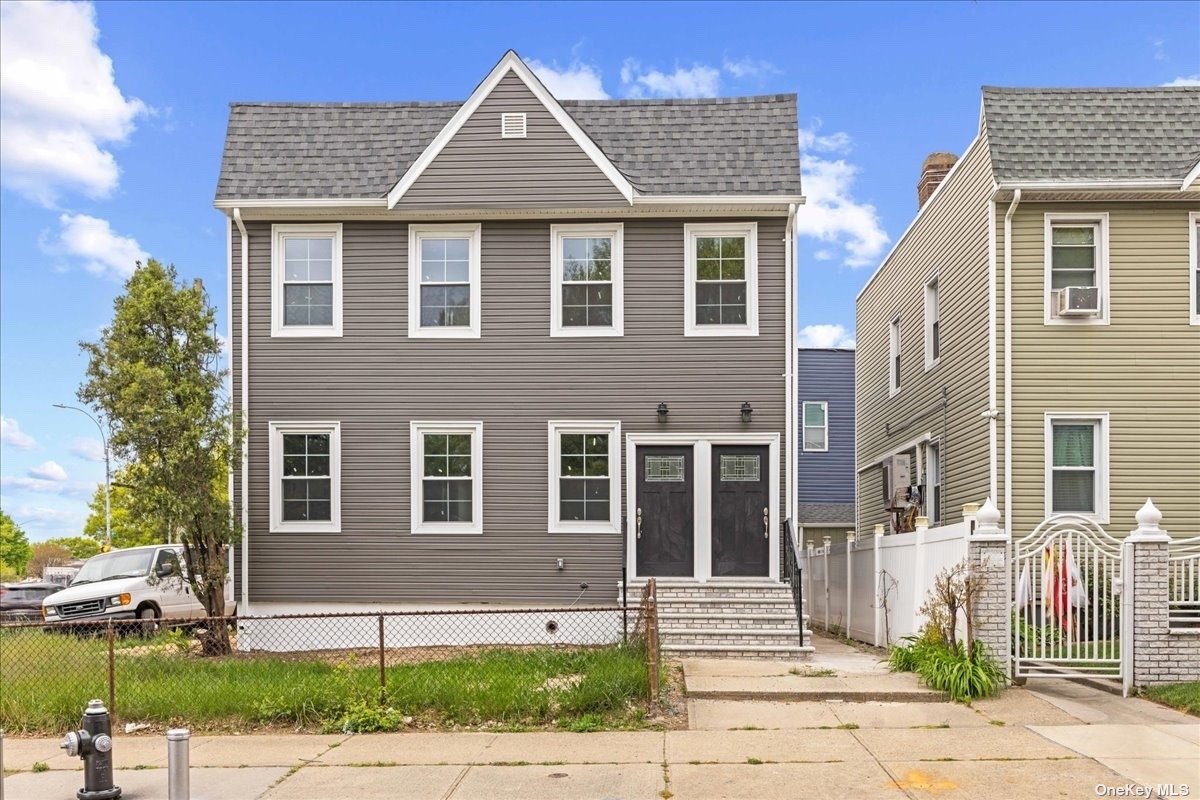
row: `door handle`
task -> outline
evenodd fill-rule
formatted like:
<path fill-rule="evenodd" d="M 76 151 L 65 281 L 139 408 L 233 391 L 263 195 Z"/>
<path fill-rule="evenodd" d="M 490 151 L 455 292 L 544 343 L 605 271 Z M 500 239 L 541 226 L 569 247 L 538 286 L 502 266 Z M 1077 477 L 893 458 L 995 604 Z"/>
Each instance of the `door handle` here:
<path fill-rule="evenodd" d="M 642 520 L 643 516 L 642 512 L 642 508 L 638 507 L 636 510 L 636 538 L 640 539 L 642 535 Z"/>
<path fill-rule="evenodd" d="M 769 507 L 763 507 L 763 514 L 764 538 L 769 538 Z"/>

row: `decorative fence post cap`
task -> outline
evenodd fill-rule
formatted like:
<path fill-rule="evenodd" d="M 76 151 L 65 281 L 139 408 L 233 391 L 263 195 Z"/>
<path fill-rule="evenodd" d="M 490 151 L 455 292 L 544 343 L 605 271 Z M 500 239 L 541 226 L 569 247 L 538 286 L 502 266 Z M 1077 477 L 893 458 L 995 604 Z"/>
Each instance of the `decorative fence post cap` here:
<path fill-rule="evenodd" d="M 998 539 L 1006 538 L 1006 534 L 1000 526 L 1001 515 L 998 509 L 989 496 L 981 505 L 976 515 L 976 526 L 974 532 L 974 538 L 979 539 L 983 538 Z"/>
<path fill-rule="evenodd" d="M 1128 540 L 1146 542 L 1170 542 L 1170 537 L 1168 532 L 1159 526 L 1163 516 L 1149 497 L 1135 515 L 1138 526 L 1129 535 Z"/>
<path fill-rule="evenodd" d="M 975 503 L 965 503 L 962 508 L 962 512 L 964 516 L 977 514 L 979 510 L 979 504 Z"/>
<path fill-rule="evenodd" d="M 884 535 L 884 524 L 875 524 L 873 530 L 874 535 L 879 536 Z"/>
<path fill-rule="evenodd" d="M 927 516 L 917 516 L 915 520 L 915 526 L 919 528 L 928 528 L 929 524 L 929 520 Z"/>

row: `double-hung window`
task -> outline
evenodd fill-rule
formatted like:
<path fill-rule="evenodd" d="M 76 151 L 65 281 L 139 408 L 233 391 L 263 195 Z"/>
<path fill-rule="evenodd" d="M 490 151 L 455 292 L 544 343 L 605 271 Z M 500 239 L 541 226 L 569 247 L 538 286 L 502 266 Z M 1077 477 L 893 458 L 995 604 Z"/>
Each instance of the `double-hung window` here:
<path fill-rule="evenodd" d="M 1108 214 L 1054 213 L 1045 215 L 1044 320 L 1047 324 L 1106 324 L 1108 320 Z"/>
<path fill-rule="evenodd" d="M 413 533 L 482 533 L 482 440 L 483 430 L 481 422 L 412 422 L 410 426 L 411 443 L 412 497 L 411 521 Z"/>
<path fill-rule="evenodd" d="M 926 448 L 926 512 L 931 521 L 936 524 L 942 520 L 942 465 L 940 444 L 936 442 L 929 442 Z"/>
<path fill-rule="evenodd" d="M 342 335 L 342 257 L 341 248 L 342 226 L 338 224 L 277 224 L 272 226 L 272 336 L 281 337 L 315 336 L 326 337 Z"/>
<path fill-rule="evenodd" d="M 340 531 L 340 422 L 271 422 L 269 426 L 270 436 L 269 464 L 270 492 L 270 532 L 313 532 L 328 533 Z"/>
<path fill-rule="evenodd" d="M 897 316 L 891 322 L 889 328 L 889 395 L 896 395 L 901 390 L 901 318 Z"/>
<path fill-rule="evenodd" d="M 685 336 L 758 335 L 757 272 L 757 223 L 731 223 L 727 224 L 685 224 Z"/>
<path fill-rule="evenodd" d="M 481 292 L 480 261 L 481 225 L 409 225 L 409 303 L 408 324 L 410 337 L 445 338 L 478 338 L 480 334 Z"/>
<path fill-rule="evenodd" d="M 934 278 L 926 284 L 924 294 L 924 311 L 925 329 L 924 333 L 925 347 L 925 370 L 932 369 L 937 363 L 940 357 L 940 306 L 939 283 L 938 278 Z"/>
<path fill-rule="evenodd" d="M 805 401 L 802 405 L 803 431 L 803 450 L 807 452 L 811 451 L 822 452 L 828 450 L 828 404 L 823 401 Z"/>
<path fill-rule="evenodd" d="M 1200 212 L 1191 212 L 1189 215 L 1190 233 L 1189 237 L 1190 241 L 1190 290 L 1189 294 L 1190 312 L 1190 321 L 1192 325 L 1200 325 Z"/>
<path fill-rule="evenodd" d="M 1108 510 L 1107 487 L 1108 415 L 1103 413 L 1083 414 L 1053 412 L 1046 414 L 1045 433 L 1046 475 L 1045 502 L 1047 515 L 1060 514 L 1077 514 L 1093 518 L 1101 522 L 1107 522 Z"/>
<path fill-rule="evenodd" d="M 616 422 L 562 422 L 550 421 L 549 428 L 550 485 L 549 490 L 549 531 L 553 533 L 582 533 L 595 532 L 616 533 L 620 532 L 620 424 Z"/>
<path fill-rule="evenodd" d="M 557 225 L 551 227 L 552 301 L 551 336 L 610 336 L 623 334 L 623 224 Z"/>

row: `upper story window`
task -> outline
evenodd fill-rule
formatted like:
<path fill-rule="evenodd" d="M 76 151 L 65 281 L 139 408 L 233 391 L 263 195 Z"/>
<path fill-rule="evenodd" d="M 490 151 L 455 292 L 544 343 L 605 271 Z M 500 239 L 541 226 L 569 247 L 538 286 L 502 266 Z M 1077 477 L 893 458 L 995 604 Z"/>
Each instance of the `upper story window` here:
<path fill-rule="evenodd" d="M 1055 214 L 1045 215 L 1045 278 L 1044 321 L 1048 324 L 1108 324 L 1108 214 Z"/>
<path fill-rule="evenodd" d="M 803 450 L 821 452 L 828 450 L 828 407 L 825 401 L 805 401 L 802 405 L 803 433 Z"/>
<path fill-rule="evenodd" d="M 411 520 L 413 533 L 482 533 L 482 422 L 412 422 L 410 426 L 411 470 Z"/>
<path fill-rule="evenodd" d="M 924 333 L 925 355 L 925 370 L 932 369 L 937 363 L 940 357 L 940 312 L 939 281 L 935 277 L 926 284 L 924 292 L 924 312 L 925 328 Z"/>
<path fill-rule="evenodd" d="M 549 422 L 550 481 L 549 531 L 555 533 L 619 532 L 620 486 L 620 459 L 619 455 L 620 425 L 616 422 Z"/>
<path fill-rule="evenodd" d="M 623 334 L 623 224 L 551 226 L 552 266 L 552 301 L 551 336 L 610 336 Z"/>
<path fill-rule="evenodd" d="M 1100 522 L 1107 522 L 1108 511 L 1107 468 L 1107 413 L 1093 413 L 1053 412 L 1046 414 L 1045 433 L 1046 478 L 1045 495 L 1045 508 L 1047 515 L 1070 513 L 1091 517 Z"/>
<path fill-rule="evenodd" d="M 288 225 L 272 225 L 272 336 L 342 336 L 342 306 L 341 224 L 304 224 Z"/>
<path fill-rule="evenodd" d="M 757 284 L 757 223 L 731 223 L 726 224 L 691 224 L 685 226 L 686 287 L 685 336 L 758 335 Z"/>
<path fill-rule="evenodd" d="M 1189 213 L 1190 233 L 1190 321 L 1192 325 L 1200 325 L 1200 212 L 1193 212 Z"/>
<path fill-rule="evenodd" d="M 889 329 L 889 395 L 896 395 L 901 390 L 901 340 L 900 317 L 896 316 L 891 322 Z"/>
<path fill-rule="evenodd" d="M 271 422 L 270 429 L 269 471 L 270 475 L 270 531 L 275 532 L 340 532 L 340 422 Z"/>
<path fill-rule="evenodd" d="M 480 336 L 480 310 L 481 302 L 480 267 L 481 225 L 409 225 L 409 333 L 410 337 L 476 338 Z"/>

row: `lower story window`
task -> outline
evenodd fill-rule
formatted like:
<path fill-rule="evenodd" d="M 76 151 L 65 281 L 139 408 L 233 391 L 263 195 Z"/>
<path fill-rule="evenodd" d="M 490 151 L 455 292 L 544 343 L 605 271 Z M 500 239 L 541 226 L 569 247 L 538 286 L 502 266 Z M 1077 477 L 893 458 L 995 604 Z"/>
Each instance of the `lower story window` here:
<path fill-rule="evenodd" d="M 412 422 L 411 428 L 412 470 L 412 532 L 482 533 L 482 422 Z"/>
<path fill-rule="evenodd" d="M 1103 519 L 1107 518 L 1107 470 L 1105 460 L 1107 448 L 1107 416 L 1047 415 L 1046 448 L 1046 514 L 1076 514 Z"/>
<path fill-rule="evenodd" d="M 270 423 L 270 507 L 272 532 L 340 532 L 340 422 L 301 423 Z"/>
<path fill-rule="evenodd" d="M 550 448 L 549 531 L 554 532 L 618 532 L 620 500 L 619 422 L 550 422 L 549 426 Z"/>
<path fill-rule="evenodd" d="M 928 484 L 927 513 L 932 523 L 939 523 L 942 519 L 942 505 L 941 501 L 942 489 L 942 469 L 940 444 L 931 442 L 926 447 L 927 462 L 927 480 Z"/>

